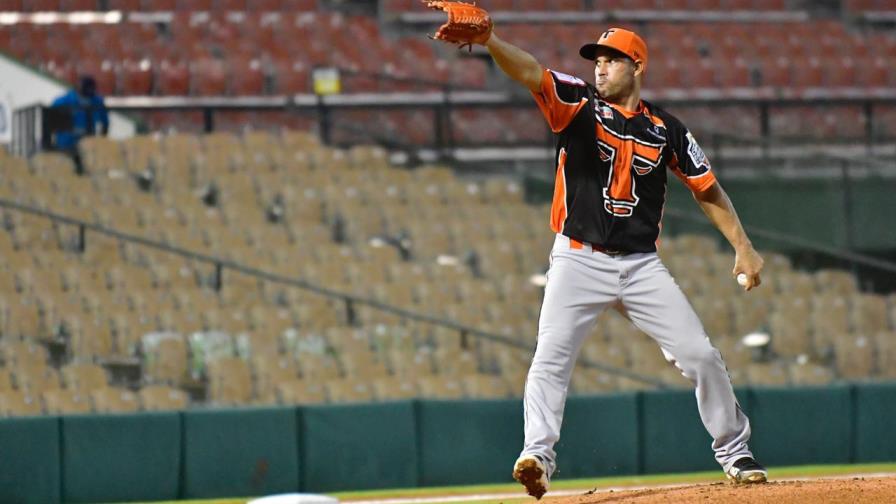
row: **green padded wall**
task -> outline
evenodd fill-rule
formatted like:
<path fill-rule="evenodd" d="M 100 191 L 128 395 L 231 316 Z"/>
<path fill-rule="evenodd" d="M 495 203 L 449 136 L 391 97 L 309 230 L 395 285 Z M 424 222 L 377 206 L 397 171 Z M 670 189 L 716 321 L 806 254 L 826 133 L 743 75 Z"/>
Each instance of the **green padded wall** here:
<path fill-rule="evenodd" d="M 178 497 L 178 480 L 181 467 L 181 423 L 178 413 L 146 413 L 131 415 L 90 415 L 62 417 L 63 498 L 65 502 L 100 502 L 138 500 L 169 500 Z"/>
<path fill-rule="evenodd" d="M 13 418 L 0 420 L 0 502 L 11 504 L 33 503 L 38 504 L 53 504 L 61 501 L 61 466 L 59 440 L 60 427 L 58 417 L 38 417 L 36 418 Z"/>
<path fill-rule="evenodd" d="M 824 388 L 769 389 L 753 389 L 751 415 L 753 434 L 752 448 L 755 454 L 763 463 L 771 466 L 832 463 L 850 463 L 853 430 L 851 388 L 847 386 L 831 386 Z"/>
<path fill-rule="evenodd" d="M 648 474 L 720 469 L 711 447 L 712 439 L 703 425 L 699 415 L 694 389 L 687 390 L 646 391 L 641 394 L 642 406 L 641 417 L 643 465 L 642 472 Z M 747 415 L 751 417 L 752 400 L 745 389 L 735 389 L 735 394 L 741 407 Z"/>
<path fill-rule="evenodd" d="M 867 462 L 896 461 L 896 438 L 893 434 L 892 422 L 896 415 L 896 382 L 887 384 L 864 384 L 856 387 L 856 425 L 855 456 L 856 462 Z"/>
<path fill-rule="evenodd" d="M 303 442 L 302 488 L 306 491 L 318 492 L 360 489 L 414 487 L 418 482 L 418 470 L 415 407 L 412 401 L 391 403 L 356 405 L 310 406 L 301 408 L 301 435 Z"/>
<path fill-rule="evenodd" d="M 691 389 L 679 391 L 648 391 L 642 393 L 642 415 L 641 419 L 642 433 L 643 472 L 648 474 L 655 473 L 682 472 L 717 468 L 711 447 L 712 439 L 706 431 L 699 416 L 695 395 Z"/>
<path fill-rule="evenodd" d="M 421 485 L 444 485 L 511 482 L 512 467 L 523 445 L 523 413 L 521 400 L 508 400 L 494 401 L 484 400 L 480 401 L 420 401 L 418 415 L 420 439 Z"/>
<path fill-rule="evenodd" d="M 299 448 L 297 411 L 292 408 L 262 408 L 256 409 L 201 410 L 184 412 L 184 498 L 204 498 L 264 495 L 299 491 Z"/>
<path fill-rule="evenodd" d="M 560 440 L 556 446 L 557 458 L 557 470 L 554 479 L 582 478 L 598 476 L 636 473 L 638 469 L 638 402 L 636 393 L 595 396 L 575 396 L 568 399 L 565 411 Z"/>
<path fill-rule="evenodd" d="M 840 247 L 847 245 L 847 228 L 852 228 L 853 247 L 859 250 L 891 250 L 896 247 L 896 230 L 888 220 L 895 211 L 891 196 L 896 190 L 896 180 L 885 178 L 871 178 L 860 180 L 851 180 L 848 186 L 850 203 L 847 210 L 843 181 L 839 179 L 819 180 L 786 180 L 778 178 L 762 178 L 755 180 L 726 180 L 723 168 L 718 175 L 745 225 L 751 225 L 822 244 Z M 701 222 L 679 219 L 669 214 L 663 220 L 665 236 L 683 233 L 717 233 L 703 216 L 688 189 L 673 177 L 669 177 L 667 207 L 700 216 Z M 549 202 L 553 191 L 552 183 L 530 178 L 526 180 L 527 200 L 535 202 Z M 789 250 L 785 243 L 768 241 L 758 236 L 750 236 L 758 248 Z M 851 213 L 851 223 L 845 220 Z"/>

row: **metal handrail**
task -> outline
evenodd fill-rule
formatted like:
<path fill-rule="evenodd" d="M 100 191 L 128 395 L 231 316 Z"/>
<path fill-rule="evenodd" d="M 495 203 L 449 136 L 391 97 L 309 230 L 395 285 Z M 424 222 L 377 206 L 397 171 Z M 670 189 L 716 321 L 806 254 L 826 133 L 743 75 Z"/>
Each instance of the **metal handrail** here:
<path fill-rule="evenodd" d="M 112 229 L 99 225 L 6 199 L 0 198 L 0 207 L 7 208 L 47 218 L 53 221 L 78 227 L 81 240 L 85 239 L 86 231 L 92 231 L 118 239 L 138 244 L 213 265 L 216 269 L 218 283 L 221 279 L 221 273 L 226 269 L 245 274 L 264 280 L 307 290 L 326 297 L 342 299 L 349 311 L 353 305 L 364 305 L 408 319 L 448 328 L 459 332 L 463 342 L 469 336 L 483 338 L 516 348 L 530 350 L 532 346 L 506 336 L 487 332 L 479 329 L 447 320 L 408 310 L 373 299 L 324 287 L 299 278 L 291 278 L 241 264 L 215 256 L 199 253 L 165 243 Z M 607 364 L 580 357 L 578 362 L 585 366 L 660 388 L 669 388 L 668 384 L 661 380 Z M 84 250 L 83 240 L 80 249 Z"/>

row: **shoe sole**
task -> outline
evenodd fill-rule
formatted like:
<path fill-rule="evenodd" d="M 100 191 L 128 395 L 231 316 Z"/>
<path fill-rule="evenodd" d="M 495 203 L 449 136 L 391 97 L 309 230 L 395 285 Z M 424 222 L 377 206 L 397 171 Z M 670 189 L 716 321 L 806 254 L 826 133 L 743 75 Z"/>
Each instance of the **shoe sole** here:
<path fill-rule="evenodd" d="M 531 459 L 525 459 L 517 462 L 514 468 L 513 475 L 514 479 L 523 485 L 529 495 L 539 499 L 547 492 L 541 480 L 545 473 L 535 460 Z"/>
<path fill-rule="evenodd" d="M 740 474 L 736 477 L 727 474 L 729 480 L 731 480 L 736 484 L 750 484 L 767 483 L 767 474 L 763 472 L 757 471 L 748 471 Z"/>

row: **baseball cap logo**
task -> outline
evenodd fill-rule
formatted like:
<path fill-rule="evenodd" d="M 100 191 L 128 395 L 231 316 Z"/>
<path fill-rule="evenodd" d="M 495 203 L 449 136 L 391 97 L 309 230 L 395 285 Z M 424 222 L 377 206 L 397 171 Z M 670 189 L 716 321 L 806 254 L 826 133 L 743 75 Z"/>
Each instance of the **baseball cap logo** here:
<path fill-rule="evenodd" d="M 609 38 L 612 34 L 616 32 L 616 29 L 609 29 L 602 34 L 599 40 L 604 40 Z"/>

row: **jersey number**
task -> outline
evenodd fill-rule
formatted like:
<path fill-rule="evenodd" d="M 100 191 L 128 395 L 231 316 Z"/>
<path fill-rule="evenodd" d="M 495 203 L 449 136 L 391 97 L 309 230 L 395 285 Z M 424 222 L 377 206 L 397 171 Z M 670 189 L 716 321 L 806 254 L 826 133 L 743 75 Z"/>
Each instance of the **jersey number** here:
<path fill-rule="evenodd" d="M 631 216 L 639 201 L 636 191 L 635 175 L 646 175 L 659 165 L 662 154 L 662 146 L 653 146 L 638 142 L 630 138 L 620 138 L 611 134 L 604 134 L 598 142 L 601 160 L 610 164 L 610 169 L 607 186 L 603 189 L 604 203 L 605 210 L 614 216 L 627 217 Z"/>

